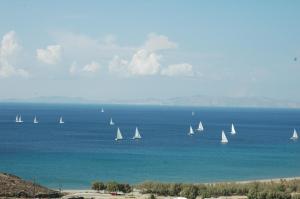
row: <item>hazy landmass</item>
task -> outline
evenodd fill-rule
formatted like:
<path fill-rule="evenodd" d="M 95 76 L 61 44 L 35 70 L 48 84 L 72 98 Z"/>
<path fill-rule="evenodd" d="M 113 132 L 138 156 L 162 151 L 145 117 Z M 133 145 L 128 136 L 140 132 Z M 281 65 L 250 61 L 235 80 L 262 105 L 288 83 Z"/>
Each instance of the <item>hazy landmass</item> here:
<path fill-rule="evenodd" d="M 179 106 L 193 106 L 216 107 L 263 107 L 286 108 L 300 108 L 300 102 L 285 100 L 274 99 L 265 97 L 216 97 L 201 95 L 195 95 L 197 96 L 185 97 L 179 97 L 163 99 L 155 98 L 151 98 L 127 100 L 118 100 L 114 99 L 108 100 L 90 100 L 83 97 L 65 97 L 61 96 L 43 97 L 39 97 L 23 99 L 2 99 L 1 102 L 8 102 L 43 103 L 75 103 L 88 104 L 92 103 L 99 104 L 117 104 L 140 105 L 156 105 Z"/>

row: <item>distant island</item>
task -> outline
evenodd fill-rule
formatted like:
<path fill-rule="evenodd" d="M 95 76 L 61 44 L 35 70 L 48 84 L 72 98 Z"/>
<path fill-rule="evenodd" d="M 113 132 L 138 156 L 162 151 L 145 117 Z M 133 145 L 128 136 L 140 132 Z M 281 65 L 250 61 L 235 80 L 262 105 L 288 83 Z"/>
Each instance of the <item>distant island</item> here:
<path fill-rule="evenodd" d="M 75 97 L 53 96 L 49 97 L 45 96 L 30 98 L 18 99 L 12 98 L 4 99 L 0 99 L 0 102 L 40 103 L 68 103 L 91 104 L 113 104 L 136 105 L 154 105 L 177 106 L 184 106 L 207 107 L 243 107 L 266 108 L 300 108 L 300 102 L 296 101 L 275 99 L 266 97 L 225 97 L 217 96 L 195 95 L 195 96 L 167 98 L 165 99 L 153 98 L 131 99 L 111 99 L 101 100 L 91 99 L 87 99 L 83 97 Z"/>

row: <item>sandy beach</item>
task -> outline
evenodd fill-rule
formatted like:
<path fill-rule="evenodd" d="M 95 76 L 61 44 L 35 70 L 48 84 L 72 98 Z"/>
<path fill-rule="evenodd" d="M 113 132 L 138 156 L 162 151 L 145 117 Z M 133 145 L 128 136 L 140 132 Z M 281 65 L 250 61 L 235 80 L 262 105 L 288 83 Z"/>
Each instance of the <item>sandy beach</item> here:
<path fill-rule="evenodd" d="M 67 199 L 73 197 L 83 197 L 86 199 L 103 199 L 118 198 L 122 199 L 131 198 L 146 199 L 150 197 L 150 194 L 141 194 L 138 190 L 134 190 L 133 192 L 126 194 L 122 195 L 114 196 L 108 193 L 104 193 L 103 191 L 98 192 L 94 190 L 88 189 L 70 189 L 68 190 L 63 190 L 63 193 L 67 193 L 66 194 L 63 198 L 63 199 Z M 263 182 L 279 182 L 282 180 L 290 181 L 293 180 L 299 180 L 300 178 L 300 177 L 287 177 L 285 178 L 277 178 L 267 179 L 249 180 L 243 181 L 223 182 L 219 182 L 203 183 L 206 184 L 229 183 L 242 183 Z M 241 199 L 248 198 L 245 196 L 223 196 L 218 198 L 222 199 Z M 162 199 L 172 199 L 177 197 L 165 196 L 158 196 L 155 198 Z M 199 183 L 194 183 L 197 184 Z"/>
<path fill-rule="evenodd" d="M 282 180 L 290 181 L 293 180 L 299 180 L 300 178 L 300 177 L 296 176 L 298 177 L 287 177 L 279 178 L 263 179 L 248 180 L 242 181 L 231 181 L 233 182 L 229 181 L 217 182 L 207 183 L 203 183 L 205 184 L 209 184 L 224 183 L 245 183 L 260 182 L 280 182 Z"/>
<path fill-rule="evenodd" d="M 66 193 L 70 193 L 69 194 L 61 198 L 64 199 L 68 199 L 74 197 L 84 197 L 84 199 L 131 199 L 129 198 L 136 199 L 149 199 L 151 194 L 141 194 L 138 192 L 134 192 L 127 194 L 119 196 L 112 196 L 111 194 L 103 193 L 99 193 L 95 191 L 91 190 L 65 190 Z M 245 199 L 248 197 L 244 196 L 226 196 L 222 197 L 219 197 L 219 199 Z M 157 199 L 172 199 L 179 198 L 181 197 L 167 196 L 156 196 Z M 200 198 L 202 197 L 198 197 L 196 198 Z"/>

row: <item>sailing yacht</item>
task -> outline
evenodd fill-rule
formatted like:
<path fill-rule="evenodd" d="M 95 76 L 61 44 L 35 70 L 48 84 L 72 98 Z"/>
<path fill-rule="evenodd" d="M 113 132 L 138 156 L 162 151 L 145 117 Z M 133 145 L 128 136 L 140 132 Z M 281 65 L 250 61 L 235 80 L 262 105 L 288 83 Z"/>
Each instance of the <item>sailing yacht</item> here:
<path fill-rule="evenodd" d="M 102 107 L 101 112 L 104 113 L 104 109 Z"/>
<path fill-rule="evenodd" d="M 236 133 L 236 131 L 234 125 L 232 123 L 231 128 L 231 132 L 229 132 L 233 135 L 237 134 Z"/>
<path fill-rule="evenodd" d="M 200 121 L 198 126 L 197 131 L 203 131 L 204 129 L 201 121 Z"/>
<path fill-rule="evenodd" d="M 19 117 L 20 116 L 16 115 L 15 122 L 18 123 L 19 123 Z"/>
<path fill-rule="evenodd" d="M 117 134 L 115 139 L 116 141 L 124 139 L 123 138 L 123 137 L 119 128 L 117 130 Z"/>
<path fill-rule="evenodd" d="M 298 135 L 296 130 L 295 128 L 292 136 L 290 139 L 295 140 L 299 139 L 298 138 Z"/>
<path fill-rule="evenodd" d="M 60 117 L 59 123 L 62 124 L 64 123 L 63 119 L 64 118 Z"/>
<path fill-rule="evenodd" d="M 39 123 L 35 115 L 33 122 L 35 124 Z"/>
<path fill-rule="evenodd" d="M 23 123 L 23 121 L 21 117 L 21 115 L 19 115 L 18 119 L 18 123 Z"/>
<path fill-rule="evenodd" d="M 224 132 L 224 130 L 222 130 L 221 141 L 221 143 L 225 143 L 223 144 L 228 143 L 228 140 Z"/>
<path fill-rule="evenodd" d="M 141 139 L 142 138 L 137 127 L 136 126 L 134 137 L 131 139 Z"/>
<path fill-rule="evenodd" d="M 188 135 L 193 135 L 194 133 L 194 131 L 191 125 L 190 124 L 190 129 Z"/>
<path fill-rule="evenodd" d="M 110 121 L 110 125 L 114 125 L 114 123 L 111 117 Z"/>

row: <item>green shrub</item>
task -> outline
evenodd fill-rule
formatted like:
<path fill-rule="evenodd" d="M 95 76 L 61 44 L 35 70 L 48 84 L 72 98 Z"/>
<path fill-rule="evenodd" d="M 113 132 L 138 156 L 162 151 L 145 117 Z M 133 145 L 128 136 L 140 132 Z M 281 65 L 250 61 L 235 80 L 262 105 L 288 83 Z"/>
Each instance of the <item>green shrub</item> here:
<path fill-rule="evenodd" d="M 130 193 L 132 190 L 131 186 L 128 184 L 117 184 L 118 190 L 119 191 L 126 193 Z"/>
<path fill-rule="evenodd" d="M 118 187 L 119 189 L 118 184 L 118 183 L 114 181 L 110 182 L 109 181 L 106 185 L 106 190 L 110 192 L 114 192 L 118 191 Z"/>
<path fill-rule="evenodd" d="M 97 182 L 99 181 L 95 182 L 92 184 L 92 189 L 98 191 L 107 189 L 106 188 L 106 187 L 104 183 L 102 182 Z"/>
<path fill-rule="evenodd" d="M 267 196 L 266 199 L 291 199 L 291 194 L 290 194 L 283 192 L 270 191 Z"/>
<path fill-rule="evenodd" d="M 180 196 L 187 197 L 185 198 L 191 199 L 195 199 L 198 195 L 198 187 L 194 185 L 187 185 L 183 186 L 181 193 L 180 191 Z"/>
<path fill-rule="evenodd" d="M 149 198 L 150 199 L 156 199 L 155 195 L 151 194 Z"/>
<path fill-rule="evenodd" d="M 182 189 L 182 188 L 181 184 L 176 184 L 177 183 L 173 184 L 169 184 L 168 187 L 168 195 L 171 196 L 179 196 Z"/>
<path fill-rule="evenodd" d="M 258 194 L 257 189 L 256 191 L 254 187 L 253 189 L 250 189 L 248 194 L 247 195 L 248 199 L 257 199 L 258 198 Z"/>

